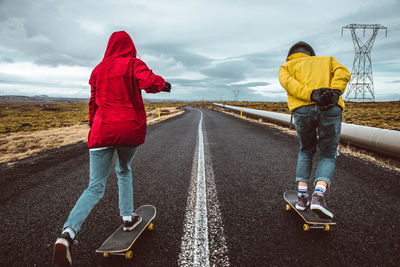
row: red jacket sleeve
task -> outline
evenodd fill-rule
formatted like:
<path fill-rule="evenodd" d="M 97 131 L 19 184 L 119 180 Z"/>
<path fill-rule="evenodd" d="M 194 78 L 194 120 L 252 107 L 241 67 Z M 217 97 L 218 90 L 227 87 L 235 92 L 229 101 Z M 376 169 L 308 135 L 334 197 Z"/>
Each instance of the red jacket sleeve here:
<path fill-rule="evenodd" d="M 96 89 L 94 77 L 93 73 L 92 73 L 90 78 L 89 83 L 91 87 L 91 96 L 89 102 L 89 126 L 91 126 L 92 125 L 94 116 L 97 109 L 97 106 L 95 101 L 96 99 Z"/>
<path fill-rule="evenodd" d="M 157 93 L 161 91 L 165 86 L 165 81 L 162 77 L 157 75 L 153 73 L 151 69 L 149 69 L 145 63 L 139 59 L 136 58 L 134 62 L 133 70 L 134 74 L 134 78 L 137 83 L 139 87 L 139 89 L 144 90 L 148 93 Z"/>

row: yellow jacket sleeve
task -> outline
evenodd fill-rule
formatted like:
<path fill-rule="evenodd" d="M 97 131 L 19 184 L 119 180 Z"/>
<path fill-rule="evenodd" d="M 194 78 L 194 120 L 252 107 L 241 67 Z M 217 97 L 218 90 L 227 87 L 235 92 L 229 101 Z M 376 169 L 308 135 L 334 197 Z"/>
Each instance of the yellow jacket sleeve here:
<path fill-rule="evenodd" d="M 351 75 L 347 68 L 343 66 L 333 58 L 332 59 L 332 73 L 331 86 L 330 84 L 331 89 L 336 89 L 340 90 L 343 94 L 345 90 L 350 79 Z"/>
<path fill-rule="evenodd" d="M 298 99 L 304 100 L 305 101 L 310 102 L 311 94 L 312 90 L 310 90 L 303 85 L 292 76 L 288 69 L 286 65 L 285 64 L 280 67 L 279 74 L 279 80 L 283 88 L 286 90 L 288 94 Z"/>

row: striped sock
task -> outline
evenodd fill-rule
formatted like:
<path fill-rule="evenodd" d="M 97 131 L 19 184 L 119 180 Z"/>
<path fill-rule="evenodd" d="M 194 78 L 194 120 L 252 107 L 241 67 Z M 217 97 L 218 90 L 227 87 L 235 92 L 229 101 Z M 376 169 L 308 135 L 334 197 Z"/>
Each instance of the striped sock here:
<path fill-rule="evenodd" d="M 318 184 L 315 186 L 315 190 L 314 193 L 318 195 L 323 197 L 326 190 L 326 187 L 323 185 Z"/>
<path fill-rule="evenodd" d="M 298 196 L 306 195 L 308 191 L 308 187 L 307 185 L 303 186 L 302 185 L 298 185 Z"/>

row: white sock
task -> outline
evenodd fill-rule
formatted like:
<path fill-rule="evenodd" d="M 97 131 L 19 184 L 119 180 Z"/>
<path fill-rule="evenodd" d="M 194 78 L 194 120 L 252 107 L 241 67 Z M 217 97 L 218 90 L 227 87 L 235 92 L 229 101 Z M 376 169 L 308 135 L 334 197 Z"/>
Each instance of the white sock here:
<path fill-rule="evenodd" d="M 131 222 L 132 220 L 132 216 L 123 216 L 122 219 L 123 221 L 127 221 Z"/>
<path fill-rule="evenodd" d="M 302 186 L 304 185 L 298 185 L 298 195 L 299 197 L 303 195 L 306 195 L 308 190 L 308 185 Z"/>
<path fill-rule="evenodd" d="M 74 230 L 70 227 L 68 227 L 64 229 L 62 233 L 68 232 L 72 240 L 73 239 L 75 238 L 75 234 Z"/>
<path fill-rule="evenodd" d="M 324 185 L 318 184 L 315 187 L 315 192 L 314 190 L 315 194 L 316 194 L 320 196 L 324 196 L 325 190 L 326 192 L 326 187 Z"/>

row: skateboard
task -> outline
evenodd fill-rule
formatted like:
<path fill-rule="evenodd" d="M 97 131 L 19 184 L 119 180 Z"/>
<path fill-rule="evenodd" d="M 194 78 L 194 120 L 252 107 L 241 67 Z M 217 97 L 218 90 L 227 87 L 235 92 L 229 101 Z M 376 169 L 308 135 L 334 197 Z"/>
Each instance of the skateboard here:
<path fill-rule="evenodd" d="M 95 251 L 98 253 L 102 253 L 104 257 L 109 257 L 112 255 L 120 255 L 125 256 L 126 259 L 133 259 L 133 253 L 131 247 L 146 228 L 149 230 L 153 230 L 154 226 L 152 222 L 156 215 L 156 208 L 151 205 L 144 205 L 136 209 L 135 213 L 142 217 L 142 222 L 135 228 L 132 231 L 126 232 L 123 231 L 123 224 Z"/>
<path fill-rule="evenodd" d="M 329 231 L 331 225 L 336 225 L 336 223 L 331 219 L 327 219 L 321 218 L 315 213 L 311 210 L 309 205 L 304 211 L 297 210 L 295 207 L 297 200 L 297 198 L 298 192 L 294 190 L 289 190 L 284 192 L 283 197 L 286 202 L 287 202 L 286 206 L 286 210 L 288 211 L 292 210 L 292 209 L 296 211 L 304 221 L 303 228 L 304 231 L 308 231 L 311 229 L 324 229 L 325 231 Z"/>

